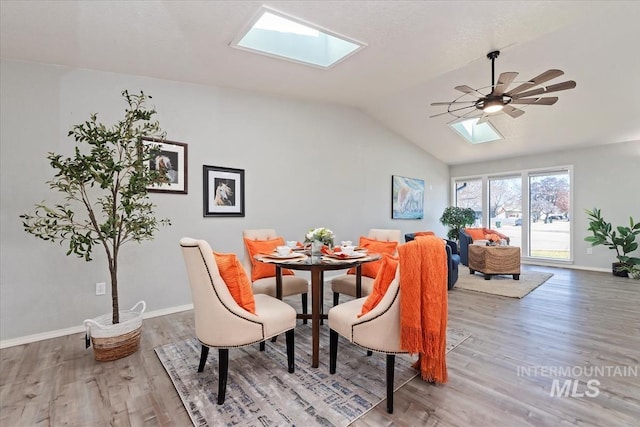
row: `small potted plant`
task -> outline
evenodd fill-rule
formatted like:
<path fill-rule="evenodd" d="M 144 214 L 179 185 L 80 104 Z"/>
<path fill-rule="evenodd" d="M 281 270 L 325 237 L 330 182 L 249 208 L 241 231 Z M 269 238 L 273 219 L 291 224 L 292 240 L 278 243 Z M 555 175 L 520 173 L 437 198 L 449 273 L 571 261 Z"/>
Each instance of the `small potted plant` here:
<path fill-rule="evenodd" d="M 611 249 L 616 251 L 617 262 L 612 263 L 612 273 L 617 276 L 626 277 L 631 269 L 635 270 L 635 266 L 640 265 L 640 258 L 628 256 L 629 254 L 638 249 L 638 244 L 635 240 L 637 235 L 640 234 L 640 222 L 636 224 L 631 216 L 629 219 L 629 227 L 623 226 L 613 227 L 611 223 L 605 221 L 602 216 L 600 209 L 595 208 L 592 210 L 585 210 L 590 220 L 588 229 L 594 235 L 585 237 L 584 240 L 591 243 L 592 246 L 601 245 L 607 246 Z"/>
<path fill-rule="evenodd" d="M 147 108 L 144 103 L 149 97 L 144 94 L 133 95 L 124 90 L 122 94 L 128 105 L 123 119 L 110 128 L 98 122 L 94 113 L 87 122 L 73 126 L 69 134 L 77 143 L 73 156 L 66 158 L 59 154 L 49 153 L 47 157 L 56 174 L 48 184 L 51 189 L 61 194 L 64 201 L 48 205 L 43 202 L 35 205 L 35 212 L 21 215 L 25 231 L 47 241 L 68 244 L 67 256 L 73 254 L 87 261 L 92 261 L 92 251 L 96 245 L 105 250 L 110 274 L 112 313 L 85 321 L 88 333 L 93 340 L 95 360 L 114 360 L 135 352 L 139 343 L 144 302 L 137 303 L 131 310 L 120 311 L 118 297 L 118 260 L 123 244 L 130 242 L 139 242 L 152 239 L 159 226 L 171 224 L 168 219 L 156 219 L 152 203 L 148 200 L 147 188 L 165 181 L 164 171 L 150 168 L 146 165 L 157 154 L 158 146 L 143 143 L 145 137 L 162 139 L 163 135 L 157 121 L 151 121 L 156 110 Z M 141 313 L 133 311 L 138 304 L 143 306 Z"/>
<path fill-rule="evenodd" d="M 444 211 L 440 219 L 441 223 L 446 226 L 449 226 L 449 230 L 447 236 L 449 240 L 458 241 L 459 237 L 459 231 L 472 224 L 475 222 L 475 211 L 470 208 L 463 208 L 455 206 L 448 206 Z"/>

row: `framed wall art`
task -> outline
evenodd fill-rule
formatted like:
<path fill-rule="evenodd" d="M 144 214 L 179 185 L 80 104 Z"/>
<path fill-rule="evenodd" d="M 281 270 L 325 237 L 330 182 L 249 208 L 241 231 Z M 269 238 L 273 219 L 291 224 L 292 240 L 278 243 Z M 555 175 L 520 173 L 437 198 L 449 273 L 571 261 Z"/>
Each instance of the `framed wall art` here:
<path fill-rule="evenodd" d="M 393 175 L 392 178 L 392 219 L 424 219 L 424 193 L 425 185 L 424 180 Z"/>
<path fill-rule="evenodd" d="M 188 149 L 187 144 L 179 142 L 155 139 L 151 138 L 143 138 L 145 144 L 158 146 L 160 151 L 152 160 L 148 162 L 148 167 L 153 170 L 159 170 L 165 174 L 165 182 L 147 188 L 148 192 L 187 194 L 188 190 Z"/>
<path fill-rule="evenodd" d="M 203 204 L 205 217 L 216 216 L 222 216 L 229 217 L 234 216 L 245 217 L 244 178 L 244 170 L 213 166 L 203 165 L 203 189 L 204 193 Z"/>

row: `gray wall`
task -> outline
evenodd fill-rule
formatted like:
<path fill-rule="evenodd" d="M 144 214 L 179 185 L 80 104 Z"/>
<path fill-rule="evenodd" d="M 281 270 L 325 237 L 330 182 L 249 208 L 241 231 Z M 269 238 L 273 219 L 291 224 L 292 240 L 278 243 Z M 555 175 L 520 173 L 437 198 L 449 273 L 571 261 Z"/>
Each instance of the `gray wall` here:
<path fill-rule="evenodd" d="M 120 266 L 120 302 L 125 309 L 144 298 L 149 310 L 159 310 L 191 303 L 178 241 L 182 236 L 205 238 L 217 251 L 243 253 L 241 233 L 244 228 L 274 228 L 287 239 L 301 239 L 310 227 L 325 226 L 333 229 L 339 240 L 356 240 L 371 228 L 400 228 L 403 233 L 419 230 L 445 231 L 438 220 L 448 200 L 449 178 L 447 166 L 354 108 L 275 98 L 243 92 L 125 75 L 11 61 L 1 61 L 1 212 L 0 341 L 81 325 L 82 320 L 110 311 L 109 287 L 106 296 L 95 296 L 95 282 L 109 282 L 106 261 L 97 247 L 94 262 L 87 263 L 78 258 L 64 256 L 67 249 L 39 240 L 23 231 L 18 215 L 32 210 L 34 202 L 58 200 L 45 183 L 53 175 L 45 157 L 49 151 L 70 155 L 74 144 L 66 135 L 72 125 L 87 120 L 90 114 L 98 111 L 100 120 L 110 124 L 121 118 L 125 105 L 119 93 L 125 89 L 134 92 L 142 90 L 153 96 L 158 118 L 169 139 L 189 144 L 189 195 L 151 194 L 158 216 L 171 218 L 173 226 L 159 230 L 154 241 L 124 246 Z M 246 218 L 202 218 L 202 164 L 244 169 L 246 182 Z M 395 174 L 426 180 L 425 220 L 391 220 L 391 176 Z"/>
<path fill-rule="evenodd" d="M 574 150 L 495 161 L 449 167 L 451 177 L 461 177 L 521 170 L 573 165 L 573 193 L 572 224 L 574 228 L 572 246 L 573 250 L 574 266 L 589 269 L 601 269 L 610 271 L 612 262 L 616 261 L 615 251 L 603 246 L 594 247 L 591 255 L 587 255 L 587 248 L 591 246 L 583 238 L 591 234 L 587 231 L 588 224 L 585 209 L 601 208 L 604 219 L 616 225 L 629 225 L 629 216 L 633 216 L 635 221 L 640 221 L 640 141 L 633 141 L 625 143 L 611 144 Z M 640 250 L 635 252 L 635 256 L 640 256 Z"/>

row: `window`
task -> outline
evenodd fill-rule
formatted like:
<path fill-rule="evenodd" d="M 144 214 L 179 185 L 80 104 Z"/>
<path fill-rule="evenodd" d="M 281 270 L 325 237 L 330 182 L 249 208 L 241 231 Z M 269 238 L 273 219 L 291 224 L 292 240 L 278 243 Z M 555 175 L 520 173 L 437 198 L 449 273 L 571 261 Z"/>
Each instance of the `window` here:
<path fill-rule="evenodd" d="M 521 247 L 522 229 L 516 222 L 522 219 L 522 178 L 519 176 L 501 177 L 489 178 L 489 204 L 488 208 L 489 222 L 489 228 L 498 230 L 509 237 L 511 245 Z"/>
<path fill-rule="evenodd" d="M 572 232 L 571 211 L 571 167 L 567 166 L 558 169 L 538 170 L 528 170 L 504 174 L 488 175 L 453 179 L 453 196 L 455 205 L 461 207 L 469 207 L 476 211 L 476 222 L 473 226 L 483 226 L 495 229 L 508 236 L 512 245 L 521 247 L 523 257 L 544 261 L 566 262 L 572 260 L 571 246 Z"/>
<path fill-rule="evenodd" d="M 450 125 L 455 131 L 469 142 L 473 144 L 477 144 L 495 141 L 503 138 L 493 126 L 490 122 L 486 121 L 478 124 L 479 118 L 473 118 L 458 121 Z"/>
<path fill-rule="evenodd" d="M 529 255 L 534 257 L 570 260 L 571 226 L 569 215 L 570 207 L 570 185 L 568 171 L 559 171 L 529 175 Z"/>
<path fill-rule="evenodd" d="M 263 6 L 248 31 L 233 41 L 230 46 L 236 48 L 264 55 L 292 61 L 322 68 L 328 68 L 334 65 L 363 48 L 365 44 L 358 42 L 328 31 L 321 28 Z"/>
<path fill-rule="evenodd" d="M 482 203 L 482 179 L 473 179 L 469 180 L 461 180 L 455 182 L 455 206 L 465 208 L 470 208 L 474 210 L 476 214 L 476 222 L 472 225 L 478 227 L 482 225 L 482 214 L 483 210 Z"/>

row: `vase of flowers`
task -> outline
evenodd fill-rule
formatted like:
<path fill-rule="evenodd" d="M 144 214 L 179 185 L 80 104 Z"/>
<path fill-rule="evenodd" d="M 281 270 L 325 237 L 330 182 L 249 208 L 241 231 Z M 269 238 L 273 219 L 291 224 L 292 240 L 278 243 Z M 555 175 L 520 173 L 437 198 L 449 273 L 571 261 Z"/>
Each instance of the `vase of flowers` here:
<path fill-rule="evenodd" d="M 322 227 L 320 228 L 310 229 L 308 233 L 305 236 L 305 243 L 311 243 L 311 255 L 317 255 L 321 254 L 321 249 L 324 244 L 332 248 L 334 239 L 334 234 L 331 230 L 327 228 Z"/>

